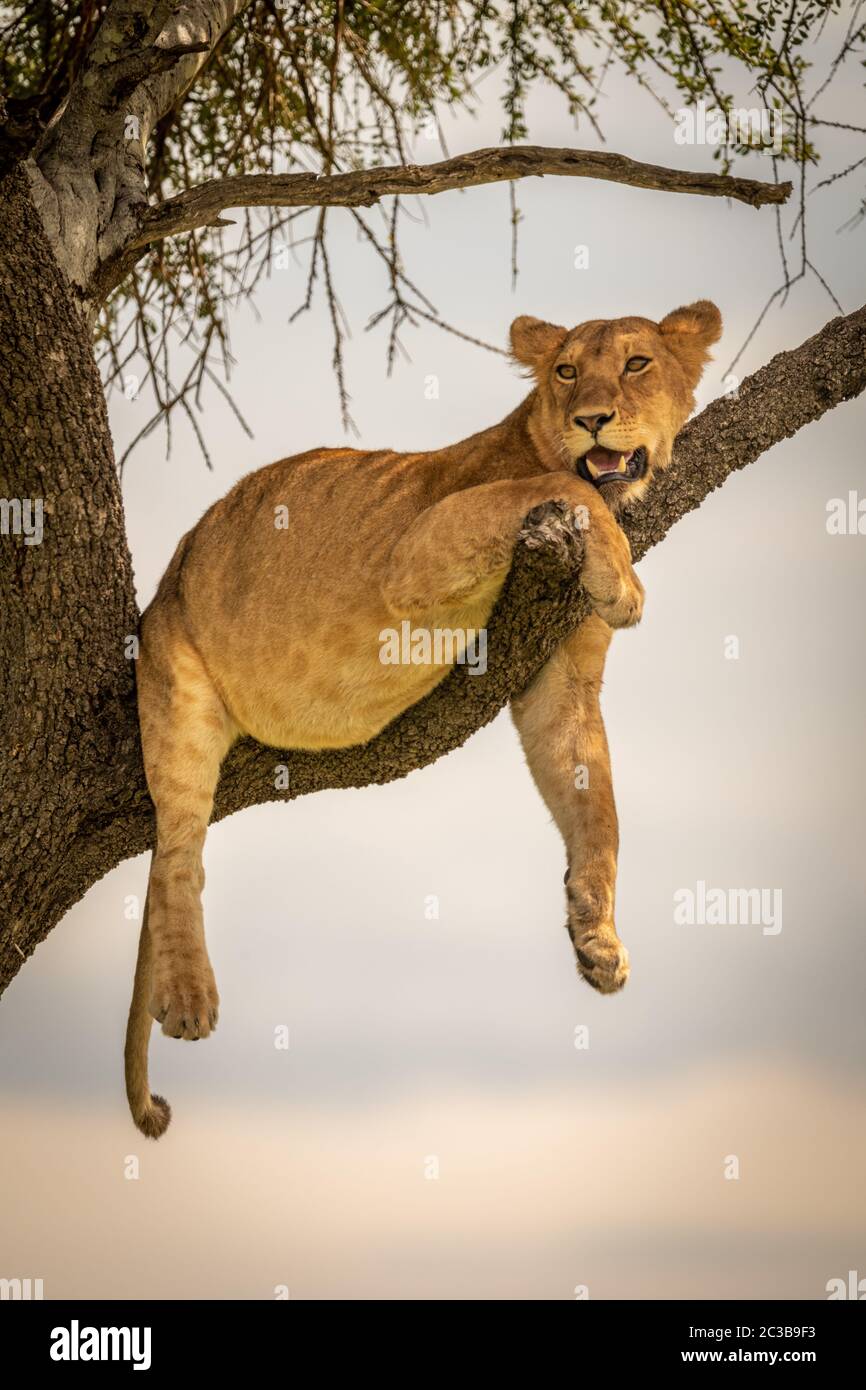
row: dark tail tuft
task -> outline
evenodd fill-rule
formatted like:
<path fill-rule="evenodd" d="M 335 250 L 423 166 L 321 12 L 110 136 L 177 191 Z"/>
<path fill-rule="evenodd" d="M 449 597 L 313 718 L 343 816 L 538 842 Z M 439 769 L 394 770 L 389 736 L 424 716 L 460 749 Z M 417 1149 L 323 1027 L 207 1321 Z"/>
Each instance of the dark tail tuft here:
<path fill-rule="evenodd" d="M 133 1119 L 137 1127 L 147 1138 L 158 1139 L 166 1131 L 171 1119 L 171 1107 L 165 1099 L 157 1095 L 151 1095 L 149 1105 L 139 1114 L 133 1113 Z"/>

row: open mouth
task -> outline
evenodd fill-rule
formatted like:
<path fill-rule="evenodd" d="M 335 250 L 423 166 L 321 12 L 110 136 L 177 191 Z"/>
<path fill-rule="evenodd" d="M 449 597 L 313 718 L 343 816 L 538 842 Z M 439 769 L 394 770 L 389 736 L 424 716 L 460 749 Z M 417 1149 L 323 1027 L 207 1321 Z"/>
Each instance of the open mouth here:
<path fill-rule="evenodd" d="M 609 485 L 631 483 L 642 477 L 647 468 L 647 449 L 641 446 L 634 450 L 625 452 L 608 449 L 600 445 L 596 445 L 577 461 L 577 474 L 599 488 Z"/>

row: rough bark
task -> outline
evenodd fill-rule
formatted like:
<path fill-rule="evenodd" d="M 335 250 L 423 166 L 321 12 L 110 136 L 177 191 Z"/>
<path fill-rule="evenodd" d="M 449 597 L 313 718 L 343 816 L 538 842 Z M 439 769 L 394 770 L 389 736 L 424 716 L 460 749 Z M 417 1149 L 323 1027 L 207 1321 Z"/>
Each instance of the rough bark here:
<path fill-rule="evenodd" d="M 0 583 L 4 765 L 0 777 L 4 837 L 0 852 L 0 990 L 68 909 L 103 873 L 152 845 L 154 826 L 140 758 L 132 672 L 123 647 L 136 622 L 130 566 L 102 396 L 85 333 L 19 176 L 8 183 L 0 239 L 0 334 L 9 346 L 0 377 L 0 400 L 23 403 L 5 410 L 0 485 L 4 497 L 43 496 L 50 505 L 44 544 L 24 549 L 19 538 L 3 538 Z M 257 803 L 288 799 L 320 789 L 384 783 L 431 762 L 460 745 L 529 682 L 559 641 L 586 615 L 576 556 L 518 547 L 508 584 L 489 625 L 487 675 L 469 678 L 460 666 L 432 693 L 363 747 L 318 753 L 285 753 L 243 739 L 225 762 L 213 819 Z M 736 396 L 716 401 L 685 428 L 678 441 L 673 462 L 625 523 L 636 560 L 735 470 L 839 403 L 866 389 L 866 308 L 833 321 L 799 348 L 780 355 L 741 385 Z M 276 791 L 276 764 L 289 765 L 289 790 Z"/>
<path fill-rule="evenodd" d="M 0 499 L 31 505 L 31 526 L 37 502 L 43 505 L 43 542 L 28 544 L 7 504 L 0 542 L 0 902 L 3 982 L 55 919 L 59 905 L 73 901 L 106 869 L 98 838 L 98 822 L 126 804 L 129 787 L 110 789 L 117 760 L 130 776 L 140 755 L 132 722 L 133 666 L 125 656 L 125 636 L 136 632 L 137 616 L 123 513 L 103 394 L 90 339 L 31 202 L 26 176 L 20 170 L 7 175 L 0 186 Z"/>
<path fill-rule="evenodd" d="M 192 0 L 180 6 L 161 0 L 114 0 L 102 21 L 64 107 L 40 137 L 27 164 L 34 199 L 61 267 L 86 303 L 89 283 L 104 263 L 118 257 L 140 225 L 149 203 L 144 155 L 155 123 L 188 89 L 249 0 Z"/>

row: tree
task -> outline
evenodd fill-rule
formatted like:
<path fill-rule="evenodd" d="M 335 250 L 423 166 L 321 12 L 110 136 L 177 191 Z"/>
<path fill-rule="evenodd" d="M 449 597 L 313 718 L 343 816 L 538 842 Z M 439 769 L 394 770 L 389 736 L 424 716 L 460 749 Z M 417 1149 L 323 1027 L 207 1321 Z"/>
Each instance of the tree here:
<path fill-rule="evenodd" d="M 267 271 L 276 240 L 309 221 L 306 310 L 321 284 L 333 327 L 335 375 L 344 421 L 350 424 L 341 350 L 341 313 L 327 235 L 331 208 L 346 209 L 383 269 L 389 297 L 376 321 L 389 323 L 387 363 L 393 366 L 405 329 L 425 318 L 453 332 L 404 269 L 398 246 L 402 197 L 542 174 L 612 180 L 682 195 L 732 197 L 782 218 L 793 187 L 778 177 L 789 165 L 797 179 L 798 264 L 782 256 L 782 296 L 798 276 L 822 275 L 807 253 L 805 177 L 819 156 L 812 138 L 826 126 L 815 103 L 834 74 L 864 46 L 856 4 L 826 82 L 808 97 L 805 46 L 840 3 L 696 0 L 657 4 L 573 4 L 342 0 L 291 3 L 233 0 L 93 0 L 55 4 L 23 0 L 0 8 L 0 341 L 0 548 L 0 815 L 0 989 L 89 886 L 120 861 L 149 847 L 155 830 L 140 757 L 134 691 L 136 608 L 117 468 L 108 426 L 105 391 L 119 387 L 136 353 L 145 361 L 158 424 L 183 410 L 200 433 L 195 406 L 205 388 L 227 390 L 216 367 L 229 364 L 227 314 Z M 226 760 L 214 818 L 262 801 L 396 778 L 458 746 L 528 682 L 556 643 L 583 618 L 579 552 L 519 547 L 505 593 L 491 622 L 487 680 L 468 681 L 459 667 L 428 697 L 364 747 L 312 755 L 277 752 L 243 740 Z M 702 412 L 680 436 L 673 465 L 625 522 L 636 559 L 731 472 L 866 386 L 866 308 L 840 317 Z M 524 103 L 533 83 L 553 84 L 573 115 L 595 125 L 599 83 L 615 61 L 650 91 L 655 75 L 693 111 L 710 99 L 728 119 L 735 108 L 721 85 L 724 63 L 746 74 L 784 129 L 772 132 L 772 183 L 731 172 L 762 143 L 742 128 L 719 149 L 719 170 L 686 172 L 641 164 L 616 153 L 528 146 Z M 500 69 L 505 121 L 502 147 L 416 165 L 408 157 L 412 135 L 435 126 L 438 105 L 469 101 L 479 74 Z M 289 791 L 274 790 L 274 763 L 289 763 Z M 225 209 L 242 209 L 240 223 L 226 233 Z M 364 216 L 386 199 L 380 222 Z M 518 212 L 512 199 L 515 272 Z"/>

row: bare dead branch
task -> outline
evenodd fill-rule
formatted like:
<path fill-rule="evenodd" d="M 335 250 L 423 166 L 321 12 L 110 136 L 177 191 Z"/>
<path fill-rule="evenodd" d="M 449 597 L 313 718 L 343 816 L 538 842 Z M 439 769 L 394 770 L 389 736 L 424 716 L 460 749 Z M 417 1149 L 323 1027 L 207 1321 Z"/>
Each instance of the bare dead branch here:
<path fill-rule="evenodd" d="M 384 197 L 400 194 L 432 195 L 446 191 L 535 176 L 585 177 L 615 182 L 642 189 L 732 198 L 755 207 L 784 203 L 791 193 L 791 183 L 769 183 L 706 172 L 683 171 L 640 162 L 614 152 L 561 149 L 527 145 L 482 149 L 427 165 L 397 165 L 322 176 L 311 174 L 240 175 L 204 183 L 146 211 L 138 235 L 130 242 L 130 249 L 141 248 L 163 238 L 196 229 L 231 207 L 372 206 Z"/>

